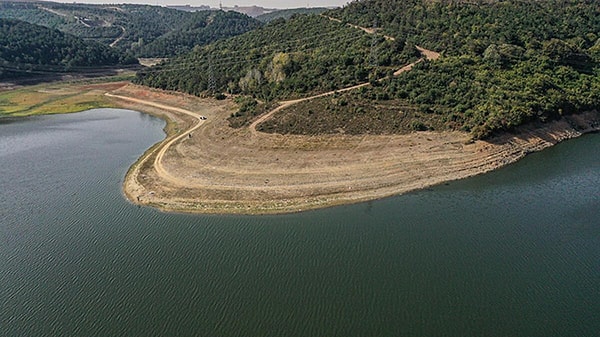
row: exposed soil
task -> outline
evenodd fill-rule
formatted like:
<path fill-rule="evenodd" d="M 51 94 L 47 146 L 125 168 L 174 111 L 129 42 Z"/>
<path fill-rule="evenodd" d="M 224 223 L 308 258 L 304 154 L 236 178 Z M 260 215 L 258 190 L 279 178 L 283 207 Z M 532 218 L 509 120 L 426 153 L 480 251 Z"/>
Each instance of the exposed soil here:
<path fill-rule="evenodd" d="M 551 146 L 564 139 L 575 137 L 585 132 L 600 128 L 600 113 L 593 112 L 546 124 L 521 128 L 517 134 L 508 134 L 486 141 L 469 142 L 469 134 L 457 132 L 418 132 L 405 135 L 334 135 L 312 136 L 267 134 L 253 131 L 250 127 L 235 129 L 228 126 L 227 118 L 236 107 L 230 100 L 220 101 L 202 99 L 185 95 L 167 93 L 130 85 L 112 92 L 113 94 L 136 99 L 112 98 L 132 108 L 160 115 L 171 120 L 168 138 L 148 151 L 128 173 L 123 189 L 132 202 L 171 211 L 206 213 L 244 213 L 248 214 L 284 213 L 376 199 L 486 172 L 511 163 L 531 152 Z M 199 124 L 197 118 L 204 114 L 208 119 Z"/>

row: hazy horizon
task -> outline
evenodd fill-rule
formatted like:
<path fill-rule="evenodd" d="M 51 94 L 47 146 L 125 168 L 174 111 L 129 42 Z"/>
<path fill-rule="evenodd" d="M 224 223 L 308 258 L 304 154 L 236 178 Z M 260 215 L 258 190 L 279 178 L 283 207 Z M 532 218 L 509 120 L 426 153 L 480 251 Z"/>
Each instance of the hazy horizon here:
<path fill-rule="evenodd" d="M 321 7 L 342 6 L 351 1 L 349 0 L 221 0 L 222 5 L 225 7 L 232 7 L 236 5 L 241 6 L 252 6 L 254 5 L 266 8 L 290 8 L 313 7 Z M 220 4 L 220 0 L 125 0 L 121 1 L 117 0 L 77 0 L 73 1 L 65 0 L 54 0 L 57 2 L 68 3 L 105 4 L 124 3 L 139 4 L 162 5 L 183 5 L 198 6 L 207 5 L 214 8 L 218 8 Z"/>

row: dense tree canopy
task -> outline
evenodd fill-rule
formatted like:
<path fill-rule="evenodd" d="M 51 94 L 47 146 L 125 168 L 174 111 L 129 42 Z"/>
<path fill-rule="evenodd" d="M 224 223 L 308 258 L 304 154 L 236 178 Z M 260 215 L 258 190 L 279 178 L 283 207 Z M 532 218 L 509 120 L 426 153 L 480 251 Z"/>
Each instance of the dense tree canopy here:
<path fill-rule="evenodd" d="M 72 71 L 103 66 L 113 66 L 121 64 L 138 63 L 135 59 L 123 57 L 120 53 L 108 47 L 92 41 L 86 41 L 80 38 L 63 33 L 57 30 L 31 24 L 16 20 L 0 19 L 0 69 L 2 77 L 11 76 L 20 76 L 30 73 L 53 73 L 65 71 Z"/>
<path fill-rule="evenodd" d="M 220 39 L 237 35 L 259 27 L 262 23 L 245 15 L 234 12 L 209 11 L 191 12 L 156 6 L 124 4 L 110 5 L 68 4 L 46 2 L 0 2 L 0 18 L 12 18 L 52 28 L 90 40 L 113 46 L 123 52 L 129 52 L 138 57 L 168 57 L 191 51 L 194 46 L 207 44 Z"/>
<path fill-rule="evenodd" d="M 442 51 L 447 55 L 482 54 L 490 44 L 507 44 L 536 49 L 535 44 L 554 39 L 559 39 L 582 48 L 589 48 L 598 41 L 600 24 L 599 3 L 594 0 L 547 0 L 543 1 L 531 0 L 474 1 L 424 0 L 365 0 L 352 2 L 344 8 L 328 12 L 328 14 L 344 21 L 369 27 L 375 21 L 389 35 L 404 38 L 434 50 Z"/>
<path fill-rule="evenodd" d="M 560 0 L 538 1 L 497 1 L 475 2 L 399 0 L 370 0 L 353 2 L 343 9 L 328 13 L 344 21 L 365 24 L 376 20 L 387 34 L 404 37 L 409 41 L 443 52 L 444 56 L 439 61 L 422 63 L 412 71 L 366 92 L 363 97 L 388 97 L 392 99 L 403 99 L 428 113 L 436 115 L 444 121 L 447 128 L 471 131 L 476 138 L 485 137 L 498 130 L 507 130 L 529 121 L 558 118 L 562 115 L 599 108 L 600 102 L 600 4 L 596 1 L 570 1 Z"/>
<path fill-rule="evenodd" d="M 315 15 L 298 15 L 287 21 L 281 19 L 273 21 L 267 26 L 227 40 L 218 42 L 204 48 L 197 48 L 193 52 L 174 59 L 138 74 L 138 83 L 165 89 L 181 91 L 198 95 L 210 89 L 252 95 L 267 101 L 275 99 L 305 96 L 368 81 L 375 68 L 370 61 L 371 52 L 375 49 L 380 72 L 391 72 L 411 60 L 415 59 L 418 54 L 413 46 L 402 40 L 390 41 L 379 35 L 372 35 L 324 17 Z M 210 88 L 212 82 L 215 88 Z"/>

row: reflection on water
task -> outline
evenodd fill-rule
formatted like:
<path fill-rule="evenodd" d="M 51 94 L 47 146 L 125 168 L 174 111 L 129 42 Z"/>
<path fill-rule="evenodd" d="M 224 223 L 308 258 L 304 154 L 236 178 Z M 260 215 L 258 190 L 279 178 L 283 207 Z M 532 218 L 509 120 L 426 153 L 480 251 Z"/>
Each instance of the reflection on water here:
<path fill-rule="evenodd" d="M 0 336 L 529 336 L 594 336 L 600 329 L 600 292 L 600 160 L 600 135 L 590 135 L 559 145 L 499 171 L 427 190 L 373 202 L 284 216 L 196 216 L 164 213 L 126 203 L 119 188 L 127 168 L 144 150 L 164 137 L 162 121 L 131 111 L 103 109 L 79 114 L 32 118 L 0 126 Z"/>

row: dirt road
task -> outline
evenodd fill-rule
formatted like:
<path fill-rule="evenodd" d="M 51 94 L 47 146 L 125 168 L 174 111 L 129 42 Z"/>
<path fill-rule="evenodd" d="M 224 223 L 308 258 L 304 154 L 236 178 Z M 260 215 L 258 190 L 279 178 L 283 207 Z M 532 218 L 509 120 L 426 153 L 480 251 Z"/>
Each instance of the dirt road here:
<path fill-rule="evenodd" d="M 126 32 L 126 29 L 122 26 L 118 26 L 121 28 L 122 32 L 109 46 L 114 48 L 124 37 Z"/>
<path fill-rule="evenodd" d="M 280 102 L 280 105 L 276 108 L 262 115 L 249 126 L 250 129 L 253 134 L 256 135 L 258 131 L 257 132 L 256 126 L 260 124 L 267 120 L 279 111 L 286 108 L 298 103 L 306 101 L 339 93 L 357 89 L 363 87 L 370 85 L 371 84 L 367 82 L 353 86 L 316 95 L 300 99 L 286 101 Z"/>
<path fill-rule="evenodd" d="M 288 136 L 260 133 L 253 134 L 249 128 L 233 129 L 228 126 L 227 119 L 235 107 L 231 102 L 210 100 L 170 93 L 129 85 L 112 93 L 112 97 L 136 109 L 157 114 L 169 111 L 173 118 L 184 117 L 167 139 L 150 150 L 134 165 L 125 179 L 124 191 L 132 202 L 172 211 L 207 213 L 282 213 L 375 199 L 426 187 L 443 182 L 479 174 L 514 162 L 526 154 L 552 145 L 561 140 L 582 134 L 571 126 L 575 124 L 585 127 L 585 121 L 565 121 L 550 123 L 543 129 L 525 130 L 519 134 L 488 142 L 469 143 L 468 134 L 457 132 L 438 133 L 432 132 L 420 132 L 408 135 L 366 136 L 335 135 L 319 136 Z M 201 123 L 196 119 L 200 111 L 209 117 Z M 589 120 L 598 120 L 600 114 L 596 113 Z"/>
<path fill-rule="evenodd" d="M 190 128 L 182 131 L 179 135 L 172 137 L 167 141 L 162 143 L 158 148 L 153 164 L 154 168 L 161 177 L 172 183 L 183 186 L 186 184 L 186 181 L 169 173 L 162 164 L 163 157 L 172 145 L 193 134 L 194 131 L 201 127 L 204 122 L 201 118 L 200 114 L 184 109 L 155 102 L 138 99 L 135 98 L 107 93 L 105 95 L 109 97 L 116 98 L 136 103 L 172 111 L 190 116 L 196 120 L 196 123 Z"/>
<path fill-rule="evenodd" d="M 249 127 L 253 135 L 257 135 L 257 131 L 256 127 L 270 118 L 276 113 L 295 104 L 306 101 L 335 94 L 358 89 L 370 85 L 369 81 L 364 83 L 348 87 L 342 89 L 334 90 L 316 95 L 304 98 L 280 102 L 280 105 L 276 108 L 262 115 L 252 123 L 251 123 Z M 403 67 L 393 73 L 393 76 L 398 76 L 403 73 L 409 71 L 417 64 L 421 62 L 425 59 L 431 60 L 435 60 L 441 57 L 439 53 L 416 46 L 423 57 L 418 60 Z"/>

